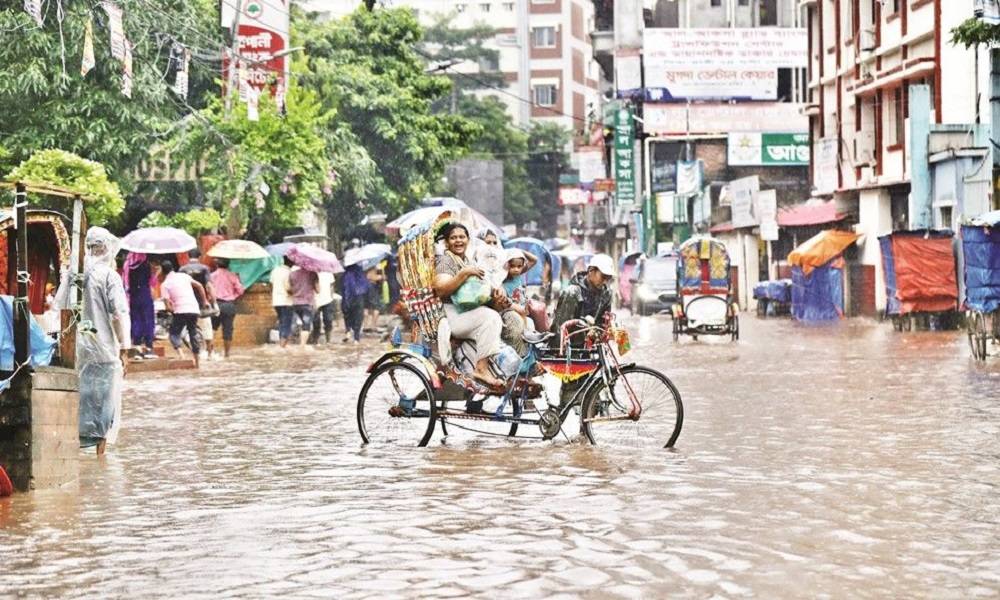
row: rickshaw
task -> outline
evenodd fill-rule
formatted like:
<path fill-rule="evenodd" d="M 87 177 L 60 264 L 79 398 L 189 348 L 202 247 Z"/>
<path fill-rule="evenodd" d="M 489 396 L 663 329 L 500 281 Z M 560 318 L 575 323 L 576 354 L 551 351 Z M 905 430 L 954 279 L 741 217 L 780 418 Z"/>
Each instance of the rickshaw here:
<path fill-rule="evenodd" d="M 880 248 L 882 257 L 887 300 L 884 317 L 891 320 L 896 331 L 911 331 L 916 324 L 926 329 L 935 323 L 935 327 L 948 326 L 955 322 L 958 305 L 958 292 L 953 241 L 953 233 L 949 230 L 915 230 L 911 231 L 898 231 L 879 237 Z"/>
<path fill-rule="evenodd" d="M 997 313 L 1000 308 L 1000 258 L 1000 230 L 996 226 L 1000 221 L 1000 211 L 993 211 L 976 218 L 961 227 L 961 240 L 964 259 L 965 301 L 964 305 L 968 338 L 973 358 L 977 360 L 984 360 L 987 356 L 987 342 L 1000 340 L 1000 318 Z"/>
<path fill-rule="evenodd" d="M 699 236 L 688 240 L 679 247 L 678 276 L 678 295 L 680 300 L 673 308 L 673 340 L 678 340 L 680 335 L 689 335 L 696 340 L 699 335 L 730 335 L 732 342 L 739 339 L 738 306 L 733 302 L 730 269 L 730 260 L 724 244 L 712 238 Z"/>
<path fill-rule="evenodd" d="M 619 357 L 629 350 L 629 335 L 610 318 L 605 324 L 580 319 L 565 323 L 557 334 L 544 331 L 524 334 L 529 350 L 515 365 L 492 364 L 496 374 L 506 379 L 504 387 L 490 388 L 475 380 L 454 362 L 453 344 L 442 305 L 433 290 L 435 247 L 434 234 L 452 215 L 445 214 L 436 220 L 408 230 L 398 242 L 399 276 L 406 315 L 404 326 L 392 333 L 392 347 L 370 365 L 358 397 L 357 424 L 363 444 L 428 445 L 439 422 L 445 437 L 451 427 L 487 434 L 550 440 L 558 436 L 570 415 L 579 414 L 581 434 L 592 444 L 621 444 L 672 448 L 678 437 L 683 423 L 683 406 L 679 392 L 667 377 L 652 369 L 621 361 Z M 549 401 L 539 377 L 546 372 L 564 382 L 577 382 L 578 386 L 570 401 L 558 408 Z M 537 428 L 534 435 L 517 435 L 522 426 Z M 486 407 L 484 400 L 497 405 L 486 411 L 469 407 Z M 486 423 L 500 424 L 500 433 L 479 428 L 498 429 Z"/>

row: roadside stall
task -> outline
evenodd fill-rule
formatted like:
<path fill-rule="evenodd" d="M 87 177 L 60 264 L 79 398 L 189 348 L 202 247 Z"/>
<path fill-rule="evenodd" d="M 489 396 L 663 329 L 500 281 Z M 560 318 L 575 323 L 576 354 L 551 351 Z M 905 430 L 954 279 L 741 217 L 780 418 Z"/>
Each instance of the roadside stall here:
<path fill-rule="evenodd" d="M 952 327 L 957 321 L 958 291 L 953 240 L 953 233 L 949 230 L 915 230 L 894 232 L 879 238 L 885 277 L 887 300 L 885 316 L 892 321 L 896 331 L 908 331 L 919 325 L 927 329 L 933 319 L 936 329 L 943 326 Z"/>
<path fill-rule="evenodd" d="M 800 245 L 788 255 L 788 262 L 792 267 L 792 288 L 791 307 L 793 318 L 803 322 L 816 322 L 835 321 L 845 316 L 845 262 L 842 254 L 849 246 L 857 241 L 861 236 L 852 232 L 836 230 L 826 230 L 816 235 Z"/>

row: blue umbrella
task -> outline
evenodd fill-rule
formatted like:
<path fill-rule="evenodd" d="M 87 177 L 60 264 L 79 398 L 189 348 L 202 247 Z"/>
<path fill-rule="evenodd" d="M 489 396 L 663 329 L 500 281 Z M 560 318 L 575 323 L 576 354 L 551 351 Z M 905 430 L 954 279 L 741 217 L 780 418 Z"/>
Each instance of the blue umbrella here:
<path fill-rule="evenodd" d="M 280 258 L 284 257 L 296 244 L 288 242 L 284 242 L 266 246 L 265 249 L 270 255 Z"/>

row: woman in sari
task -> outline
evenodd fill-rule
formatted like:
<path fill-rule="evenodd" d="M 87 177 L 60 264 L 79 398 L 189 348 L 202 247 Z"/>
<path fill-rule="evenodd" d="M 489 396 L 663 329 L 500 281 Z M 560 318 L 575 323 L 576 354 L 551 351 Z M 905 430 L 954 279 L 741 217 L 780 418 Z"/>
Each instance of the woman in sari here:
<path fill-rule="evenodd" d="M 451 222 L 443 226 L 436 239 L 445 241 L 446 248 L 443 255 L 437 257 L 435 267 L 434 289 L 443 304 L 443 309 L 453 336 L 457 338 L 471 340 L 476 348 L 472 357 L 475 377 L 490 386 L 500 387 L 504 384 L 490 372 L 488 359 L 500 351 L 501 318 L 497 312 L 483 305 L 460 313 L 454 305 L 451 298 L 467 280 L 473 277 L 484 278 L 485 274 L 467 254 L 470 239 L 467 228 L 460 224 Z M 494 289 L 494 296 L 502 296 L 502 290 Z"/>
<path fill-rule="evenodd" d="M 152 290 L 158 282 L 154 280 L 154 275 L 146 254 L 130 252 L 126 258 L 123 269 L 123 284 L 129 303 L 131 323 L 131 335 L 133 344 L 138 347 L 144 355 L 152 352 L 155 336 L 155 313 Z"/>

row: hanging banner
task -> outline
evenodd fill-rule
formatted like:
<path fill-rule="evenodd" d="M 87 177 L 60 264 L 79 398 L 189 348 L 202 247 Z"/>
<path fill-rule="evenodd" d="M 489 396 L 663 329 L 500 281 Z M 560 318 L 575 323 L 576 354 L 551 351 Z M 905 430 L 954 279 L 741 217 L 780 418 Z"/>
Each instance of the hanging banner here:
<path fill-rule="evenodd" d="M 24 0 L 23 8 L 34 20 L 39 27 L 43 27 L 43 20 L 41 0 Z"/>
<path fill-rule="evenodd" d="M 777 91 L 777 68 L 803 68 L 808 66 L 808 31 L 800 28 L 649 28 L 644 30 L 643 55 L 647 100 L 662 101 L 689 99 L 736 99 L 775 100 Z"/>
<path fill-rule="evenodd" d="M 676 190 L 679 195 L 691 195 L 700 193 L 702 188 L 703 172 L 703 163 L 699 160 L 693 161 L 677 161 L 676 174 Z"/>
<path fill-rule="evenodd" d="M 126 41 L 123 26 L 123 15 L 122 10 L 116 3 L 106 0 L 100 4 L 108 16 L 108 26 L 110 34 L 110 45 L 112 57 L 121 61 L 125 61 L 126 51 L 125 47 Z"/>
<path fill-rule="evenodd" d="M 760 190 L 759 176 L 748 177 L 731 181 L 728 186 L 728 194 L 731 204 L 732 224 L 735 228 L 750 227 L 757 225 L 758 223 L 753 213 L 753 195 Z"/>
<path fill-rule="evenodd" d="M 636 195 L 636 175 L 634 165 L 634 145 L 635 133 L 633 115 L 631 108 L 622 107 L 615 112 L 614 127 L 614 154 L 613 159 L 616 188 L 616 200 L 619 205 L 630 205 L 635 203 Z"/>
<path fill-rule="evenodd" d="M 177 48 L 179 56 L 177 70 L 175 78 L 174 89 L 175 94 L 185 100 L 188 94 L 189 72 L 190 59 L 191 53 L 187 48 L 181 46 Z"/>
<path fill-rule="evenodd" d="M 673 192 L 659 192 L 655 194 L 656 206 L 656 213 L 657 221 L 662 224 L 672 224 L 674 219 L 676 196 Z"/>
<path fill-rule="evenodd" d="M 123 75 L 121 93 L 130 99 L 132 96 L 133 74 L 132 51 L 132 44 L 127 40 L 125 40 L 125 49 Z"/>
<path fill-rule="evenodd" d="M 808 166 L 810 153 L 808 133 L 772 133 L 744 132 L 742 133 L 730 133 L 728 137 L 728 165 L 733 166 Z"/>
<path fill-rule="evenodd" d="M 92 19 L 88 16 L 86 23 L 85 21 L 84 40 L 81 67 L 81 75 L 86 76 L 96 65 L 96 61 L 94 52 Z"/>

